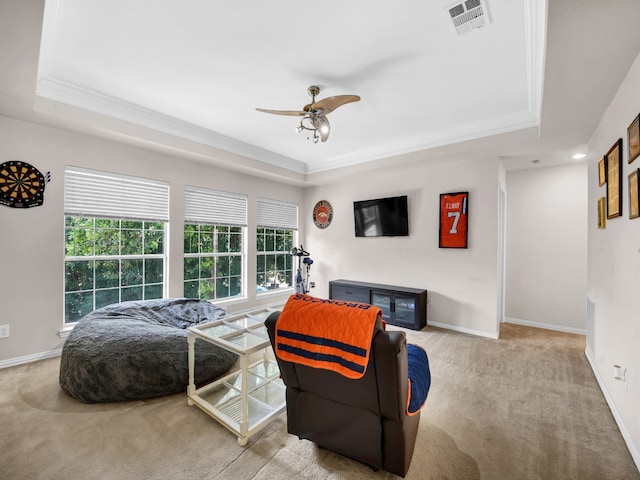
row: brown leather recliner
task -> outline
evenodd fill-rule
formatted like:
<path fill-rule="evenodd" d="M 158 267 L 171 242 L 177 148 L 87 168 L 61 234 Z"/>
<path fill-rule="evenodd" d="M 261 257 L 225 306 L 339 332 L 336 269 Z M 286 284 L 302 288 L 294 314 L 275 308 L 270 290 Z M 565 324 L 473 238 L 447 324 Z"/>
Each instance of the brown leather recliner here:
<path fill-rule="evenodd" d="M 322 447 L 366 464 L 404 477 L 411 463 L 421 412 L 411 416 L 406 414 L 408 394 L 408 359 L 405 333 L 400 331 L 385 331 L 377 327 L 373 334 L 371 356 L 366 372 L 362 378 L 354 380 L 332 371 L 314 368 L 281 360 L 276 356 L 286 389 L 287 417 L 288 432 L 302 439 L 307 439 Z M 273 312 L 265 323 L 275 352 L 275 328 L 280 312 Z"/>

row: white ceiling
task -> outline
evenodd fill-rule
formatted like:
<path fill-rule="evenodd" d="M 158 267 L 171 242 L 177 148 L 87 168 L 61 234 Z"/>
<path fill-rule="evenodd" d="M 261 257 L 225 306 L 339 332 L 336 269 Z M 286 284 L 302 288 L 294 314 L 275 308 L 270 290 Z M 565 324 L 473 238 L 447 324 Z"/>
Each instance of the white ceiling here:
<path fill-rule="evenodd" d="M 379 0 L 326 1 L 315 3 L 287 0 L 234 2 L 155 0 L 46 0 L 38 67 L 36 110 L 86 128 L 94 121 L 98 133 L 190 155 L 203 161 L 220 162 L 219 152 L 232 152 L 228 162 L 256 170 L 274 168 L 304 182 L 316 174 L 340 167 L 456 144 L 480 147 L 502 158 L 507 169 L 529 167 L 533 159 L 545 164 L 564 163 L 575 150 L 584 150 L 597 123 L 640 48 L 640 1 L 624 0 L 486 0 L 490 25 L 457 36 L 446 8 L 455 2 L 448 0 L 391 2 Z M 320 98 L 343 94 L 360 94 L 362 101 L 340 107 L 329 115 L 332 131 L 328 142 L 315 144 L 295 132 L 299 118 L 258 113 L 255 108 L 298 110 L 310 101 L 307 86 L 321 86 Z"/>

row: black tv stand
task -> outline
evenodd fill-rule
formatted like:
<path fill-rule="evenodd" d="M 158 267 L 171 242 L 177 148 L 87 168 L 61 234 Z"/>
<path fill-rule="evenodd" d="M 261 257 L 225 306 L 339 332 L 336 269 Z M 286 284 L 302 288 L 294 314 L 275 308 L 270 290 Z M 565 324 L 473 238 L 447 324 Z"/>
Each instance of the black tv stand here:
<path fill-rule="evenodd" d="M 329 298 L 333 299 L 363 303 L 368 303 L 379 307 L 382 311 L 384 320 L 389 324 L 419 330 L 426 326 L 427 314 L 426 304 L 427 300 L 427 290 L 356 281 L 342 280 L 329 281 Z"/>

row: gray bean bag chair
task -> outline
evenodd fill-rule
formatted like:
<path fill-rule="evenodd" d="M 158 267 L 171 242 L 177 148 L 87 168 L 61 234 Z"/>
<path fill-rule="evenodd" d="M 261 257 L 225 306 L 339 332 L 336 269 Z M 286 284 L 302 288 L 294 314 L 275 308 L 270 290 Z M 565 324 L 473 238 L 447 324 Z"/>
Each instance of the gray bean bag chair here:
<path fill-rule="evenodd" d="M 229 316 L 227 310 L 213 305 L 207 301 L 194 299 L 176 298 L 125 302 L 104 307 L 88 314 L 77 323 L 65 342 L 62 352 L 59 379 L 60 386 L 68 395 L 86 403 L 125 401 L 151 398 L 186 391 L 188 383 L 188 354 L 187 327 Z M 202 340 L 195 340 L 195 381 L 198 386 L 224 374 L 235 362 L 238 356 Z"/>

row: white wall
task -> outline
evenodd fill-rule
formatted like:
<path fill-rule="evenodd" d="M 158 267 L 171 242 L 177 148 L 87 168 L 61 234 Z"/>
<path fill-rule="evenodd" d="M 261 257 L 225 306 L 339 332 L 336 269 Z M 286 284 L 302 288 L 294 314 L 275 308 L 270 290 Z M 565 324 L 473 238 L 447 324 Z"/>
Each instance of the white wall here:
<path fill-rule="evenodd" d="M 589 143 L 588 201 L 588 293 L 595 301 L 595 351 L 589 355 L 601 386 L 617 420 L 622 423 L 621 429 L 637 465 L 640 465 L 640 416 L 638 412 L 640 395 L 640 219 L 629 219 L 628 187 L 627 176 L 634 170 L 640 168 L 640 158 L 628 165 L 627 128 L 640 111 L 640 57 L 638 57 L 605 114 Z M 606 186 L 598 187 L 597 163 L 601 156 L 605 154 L 618 138 L 623 138 L 623 171 L 621 175 L 623 206 L 621 217 L 607 220 L 606 229 L 597 229 L 597 199 L 606 195 Z M 628 381 L 626 390 L 623 383 L 614 379 L 613 368 L 614 363 L 628 368 Z"/>
<path fill-rule="evenodd" d="M 349 171 L 329 185 L 306 189 L 303 222 L 307 234 L 304 245 L 314 260 L 310 278 L 318 285 L 311 293 L 321 297 L 328 297 L 328 282 L 337 278 L 428 289 L 428 324 L 441 324 L 454 329 L 496 338 L 498 334 L 497 307 L 497 260 L 498 160 L 473 158 L 428 158 L 426 153 L 417 153 L 413 162 L 371 171 Z M 410 235 L 406 237 L 382 238 L 356 238 L 354 232 L 353 201 L 408 194 Z M 442 249 L 438 247 L 439 223 L 439 193 L 469 191 L 469 249 Z M 312 222 L 312 209 L 318 200 L 329 200 L 335 213 L 332 224 L 324 230 L 317 229 Z"/>
<path fill-rule="evenodd" d="M 508 321 L 561 330 L 584 333 L 586 313 L 587 263 L 587 163 L 523 170 L 507 173 L 507 244 L 506 267 L 506 302 L 505 315 Z"/>
<path fill-rule="evenodd" d="M 256 298 L 255 289 L 255 235 L 255 204 L 258 196 L 289 201 L 302 205 L 303 197 L 302 188 L 286 185 L 124 145 L 117 143 L 15 120 L 0 115 L 0 161 L 21 160 L 33 165 L 44 174 L 51 170 L 51 182 L 46 186 L 43 206 L 26 209 L 0 207 L 0 324 L 10 324 L 10 338 L 0 339 L 0 362 L 9 359 L 35 359 L 61 348 L 64 340 L 57 334 L 63 326 L 63 302 L 64 218 L 63 201 L 65 164 L 162 180 L 170 183 L 170 221 L 168 248 L 168 296 L 174 297 L 183 295 L 183 260 L 184 186 L 188 184 L 249 195 L 249 224 L 247 238 L 247 300 L 227 305 L 231 312 L 286 299 L 286 295 L 267 295 Z"/>

